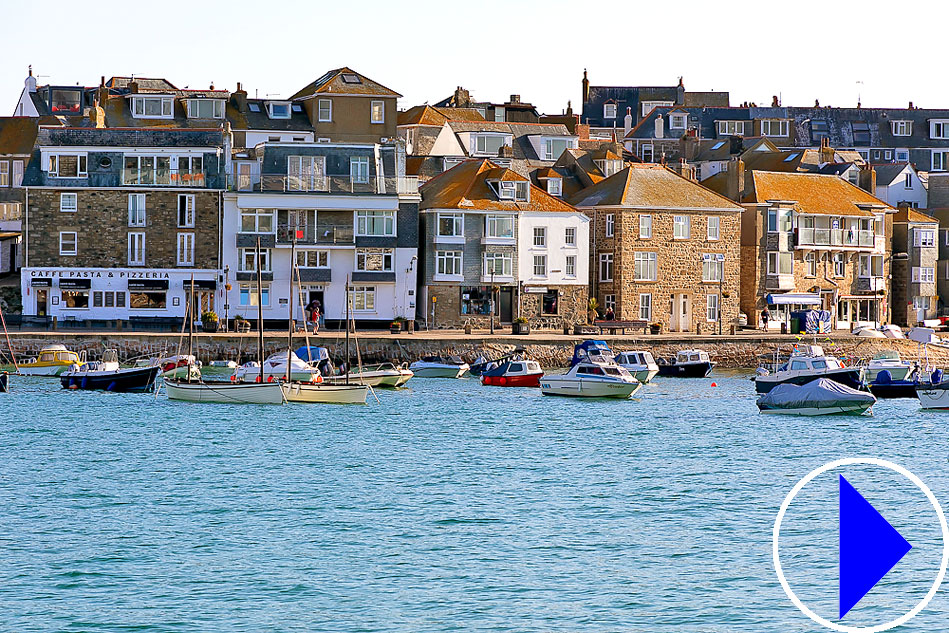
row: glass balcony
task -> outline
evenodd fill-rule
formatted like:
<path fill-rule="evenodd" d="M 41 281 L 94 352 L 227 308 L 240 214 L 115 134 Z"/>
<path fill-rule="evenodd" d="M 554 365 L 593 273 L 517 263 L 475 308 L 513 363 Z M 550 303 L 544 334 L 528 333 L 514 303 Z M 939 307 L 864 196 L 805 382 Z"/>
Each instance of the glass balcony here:
<path fill-rule="evenodd" d="M 167 168 L 142 169 L 138 168 L 123 168 L 122 173 L 122 184 L 126 186 L 158 186 L 181 187 L 207 187 L 207 178 L 205 172 L 193 170 L 182 170 Z"/>
<path fill-rule="evenodd" d="M 393 177 L 354 177 L 350 174 L 339 175 L 313 174 L 304 174 L 291 175 L 273 174 L 262 174 L 258 177 L 245 174 L 231 175 L 229 184 L 230 190 L 243 191 L 301 193 L 418 195 L 418 180 L 417 176 Z"/>
<path fill-rule="evenodd" d="M 863 230 L 816 228 L 799 228 L 798 233 L 797 247 L 816 246 L 838 246 L 846 248 L 874 248 L 876 241 L 874 232 L 869 230 Z"/>

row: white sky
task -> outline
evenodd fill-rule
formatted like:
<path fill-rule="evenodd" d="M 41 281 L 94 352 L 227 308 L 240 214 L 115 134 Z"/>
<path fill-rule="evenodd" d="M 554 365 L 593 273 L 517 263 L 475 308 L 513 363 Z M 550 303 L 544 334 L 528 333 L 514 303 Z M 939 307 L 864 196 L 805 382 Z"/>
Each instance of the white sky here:
<path fill-rule="evenodd" d="M 822 105 L 854 106 L 859 92 L 864 106 L 905 107 L 910 100 L 920 107 L 949 107 L 949 94 L 944 77 L 947 4 L 925 0 L 904 2 L 727 1 L 627 2 L 593 3 L 554 0 L 534 1 L 368 0 L 335 2 L 304 0 L 162 3 L 46 1 L 13 3 L 5 0 L 0 27 L 5 60 L 0 68 L 0 115 L 11 116 L 30 63 L 42 83 L 98 85 L 99 76 L 131 75 L 166 78 L 179 87 L 232 89 L 239 80 L 252 96 L 288 96 L 329 69 L 347 65 L 404 95 L 400 108 L 440 100 L 462 84 L 478 100 L 505 101 L 512 92 L 549 113 L 559 113 L 570 99 L 579 112 L 581 71 L 588 67 L 592 85 L 674 85 L 683 74 L 687 90 L 729 90 L 733 106 L 747 100 L 769 106 L 772 95 L 781 93 L 784 105 L 810 106 L 817 97 Z"/>

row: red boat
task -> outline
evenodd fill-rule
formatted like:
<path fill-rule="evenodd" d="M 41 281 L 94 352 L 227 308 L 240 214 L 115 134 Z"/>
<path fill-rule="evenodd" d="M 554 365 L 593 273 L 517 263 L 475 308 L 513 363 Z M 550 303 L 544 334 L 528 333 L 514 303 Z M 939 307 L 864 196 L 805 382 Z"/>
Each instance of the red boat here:
<path fill-rule="evenodd" d="M 543 371 L 536 361 L 517 359 L 508 359 L 495 368 L 482 373 L 481 380 L 483 385 L 510 387 L 539 387 Z"/>

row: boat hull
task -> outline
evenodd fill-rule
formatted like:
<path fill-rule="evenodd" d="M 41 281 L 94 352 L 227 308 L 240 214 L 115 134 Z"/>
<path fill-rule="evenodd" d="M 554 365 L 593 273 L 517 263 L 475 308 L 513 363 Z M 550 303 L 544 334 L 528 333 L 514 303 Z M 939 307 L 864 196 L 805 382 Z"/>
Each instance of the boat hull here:
<path fill-rule="evenodd" d="M 212 382 L 189 382 L 174 380 L 164 380 L 164 386 L 168 399 L 195 402 L 207 402 L 237 404 L 282 404 L 285 398 L 279 382 L 265 383 Z"/>
<path fill-rule="evenodd" d="M 916 394 L 919 400 L 921 407 L 925 409 L 949 409 L 949 386 L 944 383 L 939 385 L 921 385 L 917 387 Z"/>
<path fill-rule="evenodd" d="M 338 385 L 323 383 L 314 384 L 292 382 L 280 384 L 287 402 L 304 403 L 349 404 L 365 404 L 367 397 L 369 386 L 365 384 Z"/>
<path fill-rule="evenodd" d="M 9 391 L 9 374 L 5 372 L 0 373 L 0 393 L 5 393 Z"/>
<path fill-rule="evenodd" d="M 144 392 L 153 391 L 160 369 L 157 365 L 143 368 L 121 369 L 113 371 L 89 371 L 67 372 L 60 376 L 61 386 L 66 389 L 79 390 L 100 390 L 116 392 Z"/>
<path fill-rule="evenodd" d="M 695 363 L 681 363 L 662 365 L 661 363 L 658 368 L 658 375 L 665 377 L 698 378 L 703 378 L 709 375 L 714 367 L 714 363 L 708 362 L 697 362 Z"/>
<path fill-rule="evenodd" d="M 456 379 L 461 378 L 468 369 L 468 367 L 454 366 L 448 367 L 425 367 L 412 369 L 415 377 L 420 378 L 447 378 Z"/>
<path fill-rule="evenodd" d="M 650 382 L 659 372 L 658 368 L 654 369 L 631 369 L 627 366 L 624 366 L 638 381 L 645 384 Z"/>
<path fill-rule="evenodd" d="M 781 384 L 787 384 L 804 385 L 820 378 L 826 378 L 854 389 L 860 389 L 863 384 L 863 373 L 861 368 L 853 368 L 853 367 L 819 373 L 805 374 L 779 379 L 774 375 L 762 376 L 757 376 L 755 380 L 756 392 L 762 394 L 768 393 L 775 387 Z"/>
<path fill-rule="evenodd" d="M 491 376 L 481 375 L 481 384 L 489 386 L 512 387 L 539 387 L 543 373 L 535 373 L 537 374 Z"/>
<path fill-rule="evenodd" d="M 635 382 L 605 381 L 586 379 L 580 380 L 555 376 L 544 376 L 540 382 L 541 393 L 545 395 L 602 398 L 618 398 L 622 399 L 629 398 L 641 388 L 641 383 Z"/>
<path fill-rule="evenodd" d="M 415 374 L 406 370 L 380 370 L 378 371 L 369 371 L 358 373 L 354 373 L 349 375 L 350 384 L 362 384 L 374 387 L 379 387 L 396 388 L 405 384 Z M 324 384 L 345 384 L 345 376 L 324 377 Z"/>
<path fill-rule="evenodd" d="M 912 366 L 897 366 L 895 367 L 883 367 L 873 368 L 867 367 L 865 371 L 865 377 L 868 382 L 872 382 L 876 381 L 878 374 L 883 371 L 889 371 L 892 381 L 900 381 L 905 380 L 912 370 Z"/>
<path fill-rule="evenodd" d="M 864 413 L 872 407 L 872 402 L 866 404 L 841 406 L 816 408 L 817 407 L 793 408 L 764 408 L 759 406 L 760 413 L 765 414 L 798 415 L 808 416 L 827 415 L 842 414 L 859 415 Z"/>
<path fill-rule="evenodd" d="M 73 362 L 68 364 L 34 364 L 20 365 L 18 371 L 19 375 L 30 376 L 56 377 L 69 370 L 73 366 Z"/>
<path fill-rule="evenodd" d="M 872 394 L 878 398 L 916 398 L 918 383 L 914 381 L 894 381 L 885 384 L 881 383 L 878 384 L 872 383 L 867 386 Z"/>

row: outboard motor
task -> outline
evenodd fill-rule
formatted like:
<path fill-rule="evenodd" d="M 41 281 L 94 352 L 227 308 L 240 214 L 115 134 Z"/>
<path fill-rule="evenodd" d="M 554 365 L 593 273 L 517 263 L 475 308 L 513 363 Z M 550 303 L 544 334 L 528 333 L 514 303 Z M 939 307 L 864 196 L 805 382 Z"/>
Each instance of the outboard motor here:
<path fill-rule="evenodd" d="M 876 375 L 875 383 L 882 385 L 889 385 L 892 381 L 892 377 L 891 373 L 887 370 L 882 370 Z"/>
<path fill-rule="evenodd" d="M 931 380 L 932 384 L 936 385 L 941 383 L 943 379 L 943 370 L 937 368 L 932 372 L 931 376 Z"/>

